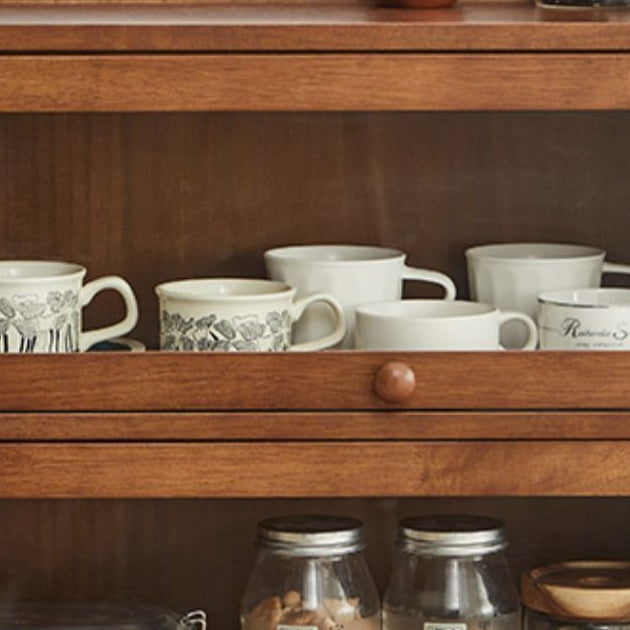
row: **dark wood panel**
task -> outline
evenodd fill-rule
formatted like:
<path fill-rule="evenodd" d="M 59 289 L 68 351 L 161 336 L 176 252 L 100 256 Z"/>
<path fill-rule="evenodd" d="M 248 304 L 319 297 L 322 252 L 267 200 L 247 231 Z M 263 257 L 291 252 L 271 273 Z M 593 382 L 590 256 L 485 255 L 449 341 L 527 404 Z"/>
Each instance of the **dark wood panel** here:
<path fill-rule="evenodd" d="M 630 495 L 630 472 L 626 464 L 630 455 L 630 441 L 570 441 L 530 441 L 528 442 L 473 441 L 465 442 L 268 442 L 149 444 L 0 444 L 0 496 L 8 498 L 64 498 L 287 497 L 449 496 L 473 495 L 494 496 L 605 496 Z"/>
<path fill-rule="evenodd" d="M 0 94 L 0 112 L 32 112 L 79 111 L 90 112 L 195 111 L 317 111 L 544 110 L 576 110 L 630 109 L 630 55 L 621 53 L 495 54 L 478 52 L 445 54 L 434 53 L 260 54 L 176 54 L 10 55 L 0 57 L 0 79 L 5 87 Z"/>
<path fill-rule="evenodd" d="M 630 189 L 625 167 L 630 161 L 630 116 L 626 113 L 426 113 L 409 113 L 8 115 L 0 116 L 0 250 L 4 258 L 57 258 L 85 263 L 90 278 L 113 273 L 127 277 L 138 295 L 142 314 L 135 335 L 153 348 L 157 341 L 157 303 L 152 288 L 162 280 L 195 276 L 263 276 L 262 254 L 266 248 L 289 243 L 330 242 L 372 243 L 399 247 L 409 253 L 409 264 L 446 271 L 454 278 L 461 296 L 467 293 L 463 251 L 468 246 L 491 241 L 534 240 L 587 243 L 607 248 L 610 260 L 630 261 L 625 235 Z M 86 311 L 87 326 L 102 325 L 120 315 L 120 305 L 114 297 L 100 296 Z M 435 296 L 429 287 L 408 287 L 407 295 Z"/>
<path fill-rule="evenodd" d="M 21 51 L 242 51 L 421 50 L 584 50 L 629 50 L 629 20 L 627 12 L 541 12 L 529 1 L 484 2 L 460 0 L 451 8 L 419 11 L 378 7 L 376 2 L 294 2 L 289 3 L 245 2 L 223 4 L 206 0 L 195 2 L 168 0 L 164 2 L 41 2 L 3 3 L 0 7 L 0 50 Z"/>

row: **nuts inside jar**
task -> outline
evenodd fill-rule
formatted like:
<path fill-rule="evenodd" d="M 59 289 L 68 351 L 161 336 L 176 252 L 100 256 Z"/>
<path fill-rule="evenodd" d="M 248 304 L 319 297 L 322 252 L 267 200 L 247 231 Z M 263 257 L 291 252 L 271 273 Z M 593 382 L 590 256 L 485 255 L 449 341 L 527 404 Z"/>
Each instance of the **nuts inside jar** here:
<path fill-rule="evenodd" d="M 362 617 L 360 611 L 360 602 L 358 597 L 344 599 L 326 598 L 321 601 L 321 606 L 316 610 L 304 609 L 301 595 L 298 591 L 290 590 L 283 595 L 266 598 L 258 603 L 245 617 L 243 623 L 243 630 L 277 630 L 278 626 L 310 627 L 319 630 L 377 630 L 380 626 L 380 616 Z"/>

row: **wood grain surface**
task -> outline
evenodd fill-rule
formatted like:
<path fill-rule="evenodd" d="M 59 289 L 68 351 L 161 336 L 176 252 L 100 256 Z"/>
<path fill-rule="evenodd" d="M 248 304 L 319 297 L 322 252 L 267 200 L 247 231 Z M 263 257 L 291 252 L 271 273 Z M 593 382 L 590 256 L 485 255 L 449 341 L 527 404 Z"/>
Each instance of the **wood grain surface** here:
<path fill-rule="evenodd" d="M 325 412 L 188 412 L 116 412 L 0 413 L 0 441 L 10 442 L 19 441 L 203 441 L 268 440 L 295 441 L 340 440 L 495 440 L 581 439 L 600 440 L 630 439 L 630 414 L 626 412 L 561 411 L 549 412 L 493 412 L 489 411 L 453 412 L 399 412 L 395 411 Z"/>
<path fill-rule="evenodd" d="M 6 355 L 0 357 L 4 386 L 0 391 L 0 408 L 7 411 L 157 411 L 336 410 L 413 409 L 436 410 L 568 410 L 629 410 L 630 394 L 627 387 L 630 369 L 625 353 L 594 352 L 572 353 L 555 352 L 419 353 L 368 353 L 347 351 L 312 353 L 88 353 L 81 355 Z M 380 399 L 373 390 L 374 377 L 383 363 L 393 359 L 409 364 L 417 376 L 416 390 L 402 403 L 389 403 Z M 604 378 L 606 386 L 597 386 Z"/>
<path fill-rule="evenodd" d="M 0 2 L 0 49 L 8 51 L 229 51 L 429 51 L 433 50 L 452 51 L 484 50 L 509 51 L 627 51 L 630 47 L 629 38 L 630 20 L 627 12 L 542 11 L 528 0 L 497 1 L 461 0 L 448 9 L 416 10 L 379 7 L 377 2 L 312 2 L 296 0 L 289 2 L 184 2 L 170 0 L 159 2 L 75 2 Z"/>
<path fill-rule="evenodd" d="M 48 55 L 0 55 L 0 79 L 5 87 L 0 94 L 0 112 L 65 112 L 218 111 L 318 111 L 539 110 L 591 110 L 630 109 L 630 55 L 619 53 L 557 53 L 541 55 L 530 53 L 498 54 L 476 52 L 445 54 L 364 53 L 360 54 L 226 54 Z"/>
<path fill-rule="evenodd" d="M 626 464 L 630 455 L 630 441 L 593 441 L 548 440 L 533 442 L 506 441 L 370 442 L 272 442 L 113 444 L 0 444 L 0 496 L 7 498 L 168 498 L 221 497 L 225 498 L 419 496 L 630 496 L 630 473 Z"/>

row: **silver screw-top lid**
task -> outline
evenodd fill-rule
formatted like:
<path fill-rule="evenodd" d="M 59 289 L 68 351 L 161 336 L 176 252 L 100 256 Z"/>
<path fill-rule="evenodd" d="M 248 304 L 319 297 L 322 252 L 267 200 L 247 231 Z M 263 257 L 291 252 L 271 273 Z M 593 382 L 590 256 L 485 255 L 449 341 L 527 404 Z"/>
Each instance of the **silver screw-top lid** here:
<path fill-rule="evenodd" d="M 353 518 L 322 515 L 312 515 L 306 514 L 277 517 L 264 520 L 258 523 L 258 541 L 261 546 L 279 552 L 294 555 L 308 556 L 331 555 L 358 551 L 364 547 L 362 522 Z"/>
<path fill-rule="evenodd" d="M 430 555 L 446 555 L 463 556 L 485 554 L 501 550 L 507 546 L 503 522 L 492 517 L 468 515 L 428 515 L 428 516 L 405 518 L 400 522 L 398 532 L 400 545 L 410 551 Z"/>

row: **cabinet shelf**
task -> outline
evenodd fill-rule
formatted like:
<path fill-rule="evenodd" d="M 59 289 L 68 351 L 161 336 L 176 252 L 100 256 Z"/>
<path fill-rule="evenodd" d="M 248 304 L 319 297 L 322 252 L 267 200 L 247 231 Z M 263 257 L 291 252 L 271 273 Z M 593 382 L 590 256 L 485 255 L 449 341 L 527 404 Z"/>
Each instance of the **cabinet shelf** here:
<path fill-rule="evenodd" d="M 626 355 L 613 353 L 433 353 L 195 354 L 149 352 L 144 354 L 0 356 L 3 384 L 0 394 L 0 432 L 0 497 L 255 497 L 434 496 L 486 495 L 491 496 L 630 495 L 630 478 L 623 464 L 630 455 L 630 395 L 625 386 L 630 368 Z M 409 399 L 399 404 L 386 403 L 374 393 L 372 383 L 379 368 L 390 359 L 406 363 L 416 374 L 417 388 Z M 607 383 L 601 392 L 595 385 L 606 369 Z"/>
<path fill-rule="evenodd" d="M 90 353 L 82 355 L 0 355 L 0 371 L 3 375 L 3 386 L 0 390 L 0 409 L 15 411 L 111 411 L 115 412 L 204 411 L 242 411 L 419 410 L 558 410 L 575 409 L 598 410 L 630 410 L 630 364 L 625 353 L 596 352 L 576 353 L 551 352 L 459 353 L 382 353 L 333 351 L 317 353 Z M 378 369 L 390 361 L 403 362 L 415 373 L 416 386 L 411 395 L 400 403 L 393 404 L 379 397 L 372 386 Z"/>
<path fill-rule="evenodd" d="M 158 328 L 154 285 L 170 277 L 262 275 L 262 252 L 273 245 L 324 241 L 393 244 L 409 253 L 409 264 L 444 270 L 465 287 L 464 248 L 479 241 L 540 240 L 598 241 L 613 261 L 627 261 L 628 144 L 630 100 L 630 12 L 541 11 L 529 0 L 459 0 L 451 9 L 404 10 L 380 8 L 365 0 L 215 3 L 209 0 L 92 0 L 0 2 L 0 220 L 4 257 L 75 260 L 87 266 L 92 277 L 119 274 L 135 287 L 141 318 L 133 334 L 153 348 Z M 214 627 L 235 628 L 238 602 L 250 563 L 245 544 L 259 518 L 305 509 L 359 516 L 376 538 L 374 558 L 383 578 L 398 518 L 427 510 L 496 512 L 516 533 L 511 548 L 519 570 L 566 556 L 624 557 L 630 489 L 630 354 L 613 352 L 369 353 L 188 354 L 153 352 L 0 357 L 0 512 L 4 523 L 3 570 L 12 579 L 3 592 L 30 600 L 93 601 L 116 598 L 161 603 L 174 610 L 204 607 Z M 415 373 L 415 390 L 399 402 L 386 402 L 375 390 L 375 377 L 387 362 L 404 362 Z M 85 309 L 86 330 L 117 320 L 120 304 L 106 294 Z"/>
<path fill-rule="evenodd" d="M 0 497 L 211 497 L 439 495 L 630 495 L 622 461 L 630 455 L 630 363 L 624 353 L 340 353 L 253 355 L 192 355 L 151 352 L 45 356 L 0 356 Z M 65 112 L 361 110 L 630 109 L 630 16 L 625 13 L 544 13 L 528 2 L 462 1 L 449 10 L 407 11 L 357 5 L 160 3 L 20 3 L 0 6 L 0 112 Z M 405 362 L 417 376 L 412 396 L 395 405 L 382 399 L 374 391 L 374 376 L 386 361 Z"/>
<path fill-rule="evenodd" d="M 630 109 L 630 18 L 624 13 L 547 13 L 526 2 L 462 2 L 449 10 L 408 11 L 352 5 L 245 5 L 63 4 L 32 3 L 0 6 L 0 77 L 5 88 L 0 95 L 0 112 L 252 111 L 501 110 Z"/>

